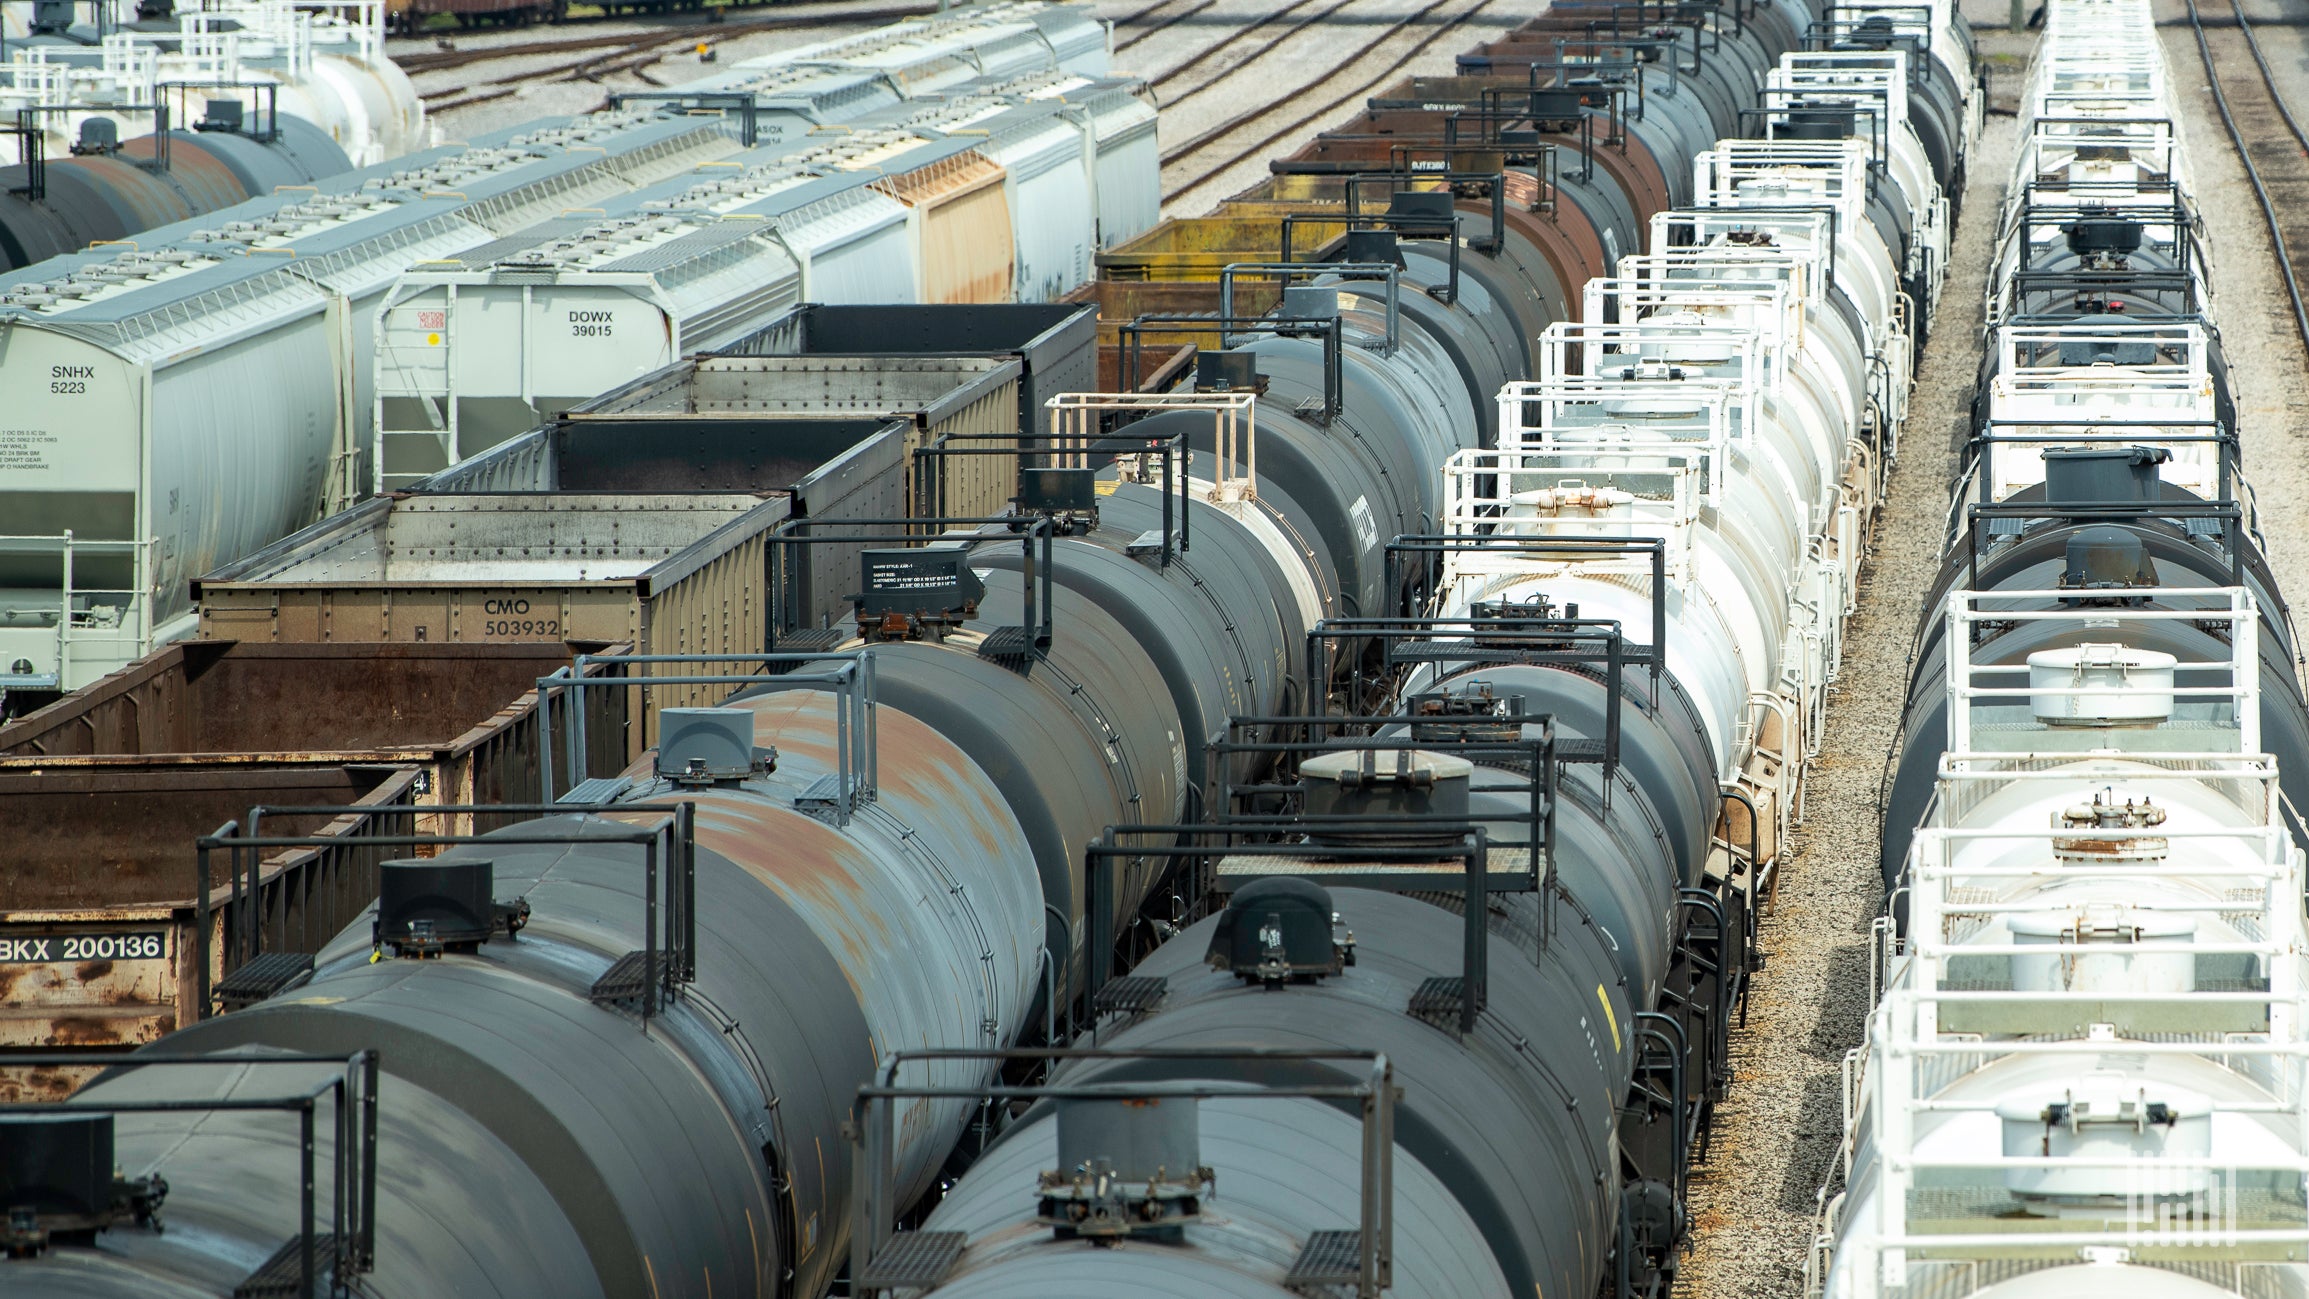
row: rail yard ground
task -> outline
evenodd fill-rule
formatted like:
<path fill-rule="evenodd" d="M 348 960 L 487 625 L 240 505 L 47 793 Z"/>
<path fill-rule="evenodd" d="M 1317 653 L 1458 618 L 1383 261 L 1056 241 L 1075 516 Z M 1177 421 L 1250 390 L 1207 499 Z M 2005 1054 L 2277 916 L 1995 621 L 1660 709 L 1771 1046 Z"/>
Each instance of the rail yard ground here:
<path fill-rule="evenodd" d="M 1822 1183 L 1833 1172 L 1841 1138 L 1843 1057 L 1860 1043 L 1868 1002 L 1869 927 L 1880 909 L 1877 804 L 1899 729 L 1898 709 L 1923 596 L 1937 567 L 1954 459 L 1949 436 L 1972 400 L 1980 352 L 1980 301 L 1997 210 L 2006 186 L 2018 127 L 2010 116 L 1996 115 L 1969 166 L 1969 186 L 1950 283 L 1915 393 L 1915 416 L 1903 445 L 1853 620 L 1820 757 L 1810 779 L 1800 851 L 1788 864 L 1761 933 L 1770 962 L 1756 980 L 1747 1027 L 1733 1041 L 1738 1080 L 1718 1112 L 1708 1159 L 1693 1172 L 1694 1237 L 1680 1292 L 1695 1299 L 1745 1299 L 1800 1294 Z M 2224 342 L 2237 390 L 2242 455 L 2260 490 L 2260 520 L 2280 588 L 2297 589 L 2309 575 L 2309 446 L 2299 436 L 2300 411 L 2309 399 L 2309 366 L 2265 223 L 2214 109 L 2184 0 L 2161 0 L 2156 9 L 2182 100 L 2205 105 L 2181 123 L 2200 195 Z M 2246 5 L 2281 93 L 2297 109 L 2309 101 L 2309 4 L 2261 2 Z M 2009 111 L 2034 38 L 2004 30 L 2005 10 L 1975 1 L 1966 5 L 1990 70 L 1992 103 Z M 2250 55 L 2224 2 L 2203 5 L 2215 62 L 2251 69 Z M 2273 119 L 2240 127 L 2254 140 L 2283 128 Z M 2270 139 L 2265 148 L 2287 150 L 2292 141 Z"/>

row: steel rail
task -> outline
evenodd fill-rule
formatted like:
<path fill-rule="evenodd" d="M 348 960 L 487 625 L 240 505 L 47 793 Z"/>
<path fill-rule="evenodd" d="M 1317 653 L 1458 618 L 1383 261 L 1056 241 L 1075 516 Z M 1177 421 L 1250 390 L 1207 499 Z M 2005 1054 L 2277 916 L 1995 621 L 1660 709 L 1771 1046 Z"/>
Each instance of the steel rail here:
<path fill-rule="evenodd" d="M 2255 160 L 2233 112 L 2207 37 L 2197 0 L 2188 0 L 2189 22 L 2203 62 L 2216 109 L 2243 166 L 2271 236 L 2272 245 L 2291 305 L 2297 332 L 2304 346 L 2309 348 L 2309 313 L 2287 241 L 2287 234 L 2270 193 L 2269 184 Z M 2294 178 L 2309 190 L 2309 138 L 2290 111 L 2239 0 L 2230 0 L 2238 30 L 2243 34 L 2270 102 L 2294 139 L 2297 149 L 2294 162 L 2299 174 Z M 2309 253 L 2309 231 L 2304 231 L 2304 251 Z"/>
<path fill-rule="evenodd" d="M 1167 190 L 1165 204 L 1175 203 L 1181 196 L 1204 187 L 1228 171 L 1258 155 L 1293 132 L 1325 116 L 1393 76 L 1400 75 L 1405 65 L 1438 41 L 1495 4 L 1498 0 L 1481 0 L 1442 23 L 1376 75 L 1305 111 L 1214 166 Z M 1201 151 L 1222 138 L 1262 118 L 1272 116 L 1287 106 L 1281 102 L 1270 102 L 1236 116 L 1168 150 L 1160 160 L 1165 167 Z M 1370 58 L 1380 46 L 1408 27 L 1427 19 L 1451 0 L 1434 0 L 1393 24 L 1340 62 L 1342 70 Z"/>

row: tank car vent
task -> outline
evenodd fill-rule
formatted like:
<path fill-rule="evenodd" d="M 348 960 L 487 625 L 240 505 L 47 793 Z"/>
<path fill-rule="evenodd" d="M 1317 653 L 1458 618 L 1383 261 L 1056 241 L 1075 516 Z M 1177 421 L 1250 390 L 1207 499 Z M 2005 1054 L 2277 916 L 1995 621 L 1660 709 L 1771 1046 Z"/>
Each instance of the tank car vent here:
<path fill-rule="evenodd" d="M 1455 227 L 1454 197 L 1446 191 L 1396 191 L 1391 194 L 1387 214 L 1394 229 L 1402 234 L 1413 237 L 1450 238 Z M 1349 260 L 1365 260 L 1350 255 Z"/>
<path fill-rule="evenodd" d="M 1580 605 L 1571 601 L 1559 607 L 1544 593 L 1522 602 L 1509 599 L 1475 602 L 1470 609 L 1470 621 L 1475 624 L 1474 639 L 1479 646 L 1507 646 L 1548 650 L 1574 648 L 1574 641 L 1568 636 L 1560 642 L 1544 642 L 1533 646 L 1528 637 L 1580 619 Z M 1545 511 L 1562 505 L 1563 489 L 1548 489 L 1530 494 L 1542 498 L 1527 502 L 1536 510 Z M 1527 504 L 1520 499 L 1526 493 L 1518 493 L 1518 505 Z"/>
<path fill-rule="evenodd" d="M 1868 17 L 1847 30 L 1833 48 L 1840 50 L 1880 50 L 1888 48 L 1900 39 L 1888 17 L 1878 15 Z"/>
<path fill-rule="evenodd" d="M 1777 138 L 1792 140 L 1839 140 L 1853 137 L 1858 129 L 1856 114 L 1851 110 L 1805 107 L 1775 123 L 1774 134 Z"/>
<path fill-rule="evenodd" d="M 1326 321 L 1342 315 L 1338 290 L 1329 287 L 1314 285 L 1292 285 L 1284 288 L 1276 314 L 1281 318 L 1294 321 Z"/>
<path fill-rule="evenodd" d="M 195 131 L 240 133 L 244 126 L 244 107 L 241 101 L 236 99 L 212 99 L 207 101 L 203 117 L 195 124 Z"/>
<path fill-rule="evenodd" d="M 1256 354 L 1245 350 L 1205 350 L 1196 354 L 1196 388 L 1197 392 L 1256 391 L 1263 387 L 1264 377 L 1256 372 Z"/>
<path fill-rule="evenodd" d="M 776 751 L 754 745 L 754 713 L 742 708 L 668 708 L 660 711 L 660 741 L 654 767 L 657 777 L 679 785 L 700 787 L 743 780 L 775 769 Z"/>
<path fill-rule="evenodd" d="M 2042 453 L 2046 475 L 2045 497 L 2048 504 L 2075 506 L 2143 504 L 2161 499 L 2161 465 L 2171 458 L 2167 448 L 2134 446 L 2049 448 Z"/>
<path fill-rule="evenodd" d="M 1059 1168 L 1041 1174 L 1039 1219 L 1062 1237 L 1108 1242 L 1125 1236 L 1175 1241 L 1199 1214 L 1200 1197 L 1216 1183 L 1212 1169 L 1199 1163 L 1199 1115 L 1196 1099 L 1183 1097 L 1148 1097 L 1116 1100 L 1071 1099 L 1055 1101 Z"/>
<path fill-rule="evenodd" d="M 6 1214 L 0 1225 L 0 1248 L 10 1258 L 32 1257 L 54 1244 L 89 1244 L 96 1234 L 125 1219 L 157 1231 L 159 1210 L 169 1188 L 157 1174 L 135 1179 L 121 1178 L 114 1165 L 114 1117 L 109 1114 L 17 1114 L 0 1117 L 0 1210 Z"/>
<path fill-rule="evenodd" d="M 2144 795 L 2123 794 L 2109 786 L 2095 793 L 2090 803 L 2075 804 L 2054 815 L 2053 828 L 2070 833 L 2053 839 L 2053 850 L 2057 859 L 2072 863 L 2148 862 L 2163 861 L 2169 850 L 2168 840 L 2162 836 L 2105 833 L 2111 831 L 2144 831 L 2165 823 L 2166 810 Z"/>
<path fill-rule="evenodd" d="M 1578 131 L 1586 96 L 1579 90 L 1567 87 L 1533 89 L 1529 92 L 1528 115 L 1541 131 L 1562 133 Z"/>
<path fill-rule="evenodd" d="M 1214 969 L 1231 972 L 1246 983 L 1256 982 L 1273 989 L 1292 981 L 1309 981 L 1340 973 L 1353 962 L 1354 941 L 1351 931 L 1342 931 L 1328 891 L 1308 880 L 1278 875 L 1246 884 L 1232 895 L 1213 932 L 1205 962 Z"/>
<path fill-rule="evenodd" d="M 2145 228 L 2141 223 L 2107 214 L 2107 209 L 2098 209 L 2101 215 L 2092 215 L 2097 209 L 2087 208 L 2079 219 L 2064 228 L 2069 251 L 2079 256 L 2086 269 L 2120 269 L 2126 266 L 2129 256 L 2140 249 L 2145 238 Z"/>
<path fill-rule="evenodd" d="M 1477 681 L 1470 689 L 1457 693 L 1438 692 L 1414 695 L 1407 700 L 1406 712 L 1420 720 L 1413 722 L 1410 733 L 1415 741 L 1496 744 L 1513 742 L 1521 735 L 1521 723 L 1501 720 L 1504 716 L 1524 714 L 1528 699 L 1521 695 L 1498 698 L 1489 684 Z"/>
<path fill-rule="evenodd" d="M 985 585 L 970 565 L 967 542 L 938 542 L 922 548 L 867 549 L 860 555 L 865 591 L 853 597 L 860 637 L 869 641 L 937 639 L 975 616 Z"/>
<path fill-rule="evenodd" d="M 1309 839 L 1315 843 L 1346 848 L 1369 845 L 1449 847 L 1462 841 L 1462 826 L 1431 824 L 1439 819 L 1468 817 L 1471 760 L 1433 751 L 1398 749 L 1384 756 L 1372 749 L 1329 752 L 1306 760 L 1300 767 L 1300 786 Z M 1430 822 L 1380 830 L 1327 827 L 1315 819 L 1329 817 L 1372 822 L 1417 816 Z"/>
<path fill-rule="evenodd" d="M 1097 509 L 1096 470 L 1084 467 L 1021 466 L 1019 470 L 1020 487 L 1017 504 L 1026 512 L 1076 519 L 1094 519 Z"/>
<path fill-rule="evenodd" d="M 2052 726 L 2095 727 L 2152 726 L 2167 720 L 2173 714 L 2176 659 L 2172 654 L 2115 643 L 2085 643 L 2073 647 L 2035 652 L 2028 656 L 2032 711 L 2039 721 Z"/>
<path fill-rule="evenodd" d="M 372 942 L 380 949 L 390 947 L 398 957 L 431 958 L 449 951 L 472 951 L 500 930 L 512 937 L 525 925 L 531 910 L 525 898 L 502 903 L 493 899 L 493 862 L 485 859 L 449 858 L 384 862 L 380 866 L 378 907 Z"/>
<path fill-rule="evenodd" d="M 2158 364 L 2158 344 L 2146 341 L 2124 341 L 2113 338 L 2087 338 L 2063 340 L 2058 345 L 2058 363 L 2063 366 L 2145 366 Z M 2077 318 L 2072 322 L 2079 332 L 2089 334 L 2094 327 L 2125 323 L 2122 314 L 2092 313 Z"/>
<path fill-rule="evenodd" d="M 2159 583 L 2156 570 L 2142 537 L 2129 529 L 2111 526 L 2098 526 L 2080 529 L 2066 542 L 2066 560 L 2060 583 L 2064 590 L 2102 590 L 2153 587 Z"/>
<path fill-rule="evenodd" d="M 117 122 L 110 118 L 89 116 L 80 123 L 77 140 L 71 147 L 71 153 L 78 156 L 109 154 L 117 151 L 120 145 Z"/>
<path fill-rule="evenodd" d="M 2215 1189 L 2216 1172 L 2210 1167 L 2211 1107 L 2206 1096 L 2160 1082 L 2144 1082 L 2138 1074 L 2096 1071 L 2068 1083 L 2016 1095 L 1997 1105 L 2004 1155 L 2035 1160 L 2094 1160 L 2096 1166 L 2008 1168 L 2004 1182 L 2015 1198 L 2049 1209 L 2137 1204 L 2144 1193 L 2179 1205 Z M 2138 1160 L 2160 1160 L 2156 1183 L 2145 1186 Z"/>
<path fill-rule="evenodd" d="M 1405 262 L 1399 247 L 1397 230 L 1357 229 L 1348 231 L 1344 239 L 1341 261 L 1355 264 L 1386 264 L 1402 268 Z"/>

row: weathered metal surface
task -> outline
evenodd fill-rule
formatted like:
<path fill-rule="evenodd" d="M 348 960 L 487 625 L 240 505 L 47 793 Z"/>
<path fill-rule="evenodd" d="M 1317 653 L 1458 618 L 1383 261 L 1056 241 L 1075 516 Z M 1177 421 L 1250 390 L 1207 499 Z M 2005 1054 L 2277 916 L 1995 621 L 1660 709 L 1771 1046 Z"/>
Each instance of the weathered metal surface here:
<path fill-rule="evenodd" d="M 1459 1206 L 1434 1222 L 1449 1235 L 1412 1245 L 1398 1222 L 1397 1290 L 1422 1296 L 1582 1294 L 1612 1245 L 1615 1198 L 1594 1189 L 1616 1175 L 1617 1106 L 1633 1061 L 1633 999 L 1618 983 L 1607 940 L 1593 927 L 1574 924 L 1559 929 L 1536 964 L 1530 947 L 1491 946 L 1486 1014 L 1503 1031 L 1447 1037 L 1403 1010 L 1423 979 L 1460 971 L 1463 921 L 1440 907 L 1410 898 L 1342 888 L 1330 896 L 1357 939 L 1356 963 L 1337 976 L 1271 991 L 1205 966 L 1213 919 L 1188 928 L 1135 970 L 1169 980 L 1162 1011 L 1102 1032 L 1102 1045 L 1124 1048 L 1358 1048 L 1385 1051 L 1401 1091 L 1395 1126 L 1398 1190 L 1413 1161 Z M 1036 1232 L 1040 1240 L 1016 1241 L 1036 1201 L 1005 1196 L 1023 1170 L 1003 1149 L 1048 1150 L 1046 1107 L 951 1192 L 930 1223 L 973 1230 L 975 1258 L 993 1266 L 961 1294 L 1230 1293 L 1199 1264 L 1227 1258 L 1229 1273 L 1278 1276 L 1292 1253 L 1219 1230 L 1188 1229 L 1195 1249 L 1092 1250 Z M 1326 1216 L 1287 1232 L 1354 1221 L 1361 1190 L 1355 1159 L 1320 1155 L 1322 1145 L 1355 1147 L 1357 1135 L 1350 1120 L 1303 1129 L 1309 1140 L 1274 1153 L 1269 1168 L 1304 1160 L 1311 1182 L 1246 1177 L 1221 1187 L 1230 1220 L 1287 1221 L 1312 1201 Z M 1286 1082 L 1359 1082 L 1350 1064 L 1283 1065 L 1271 1062 L 1125 1060 L 1089 1063 L 1059 1074 L 1069 1083 L 1196 1079 Z M 1292 1101 L 1245 1102 L 1264 1122 L 1244 1140 L 1294 1128 Z M 1465 1270 L 1469 1258 L 1496 1260 L 1504 1290 Z M 1013 1248 L 1041 1257 L 1042 1266 L 999 1267 Z M 1228 1127 L 1205 1127 L 1204 1155 L 1225 1158 L 1213 1138 Z"/>
<path fill-rule="evenodd" d="M 367 365 L 376 303 L 401 266 L 483 242 L 498 232 L 635 189 L 738 148 L 737 140 L 710 126 L 634 112 L 526 133 L 522 147 L 441 152 L 338 182 L 377 196 L 375 204 L 299 193 L 268 196 L 216 240 L 169 242 L 192 257 L 164 259 L 156 245 L 86 258 L 71 268 L 0 274 L 0 309 L 10 337 L 0 368 L 12 427 L 40 452 L 10 464 L 9 533 L 144 542 L 101 583 L 120 617 L 71 630 L 0 628 L 0 664 L 24 660 L 73 689 L 139 656 L 188 614 L 187 581 L 249 554 L 308 523 L 353 481 L 370 417 L 356 370 Z M 54 578 L 41 574 L 36 590 L 59 591 Z"/>
<path fill-rule="evenodd" d="M 1009 200 L 1003 188 L 1004 169 L 978 152 L 969 151 L 890 177 L 875 186 L 911 208 L 919 254 L 920 300 L 929 303 L 1001 302 L 1012 300 L 1014 241 Z"/>
<path fill-rule="evenodd" d="M 20 845 L 0 867 L 0 958 L 0 991 L 0 1045 L 134 1046 L 176 1028 L 190 1008 L 198 943 L 193 899 L 194 840 L 260 805 L 530 802 L 538 797 L 534 679 L 567 664 L 564 655 L 533 646 L 278 645 L 190 642 L 171 646 L 59 703 L 0 729 L 0 840 Z M 415 828 L 455 833 L 491 828 L 497 818 L 458 816 L 399 818 L 269 817 L 267 832 L 337 835 L 340 845 L 275 852 L 259 865 L 253 901 L 232 909 L 229 855 L 211 861 L 211 984 L 250 951 L 314 950 L 363 911 L 373 897 L 375 862 L 394 853 L 361 845 L 360 836 Z M 613 770 L 626 756 L 626 691 L 595 690 L 586 696 L 593 770 Z M 0 1084 L 48 1095 L 80 1075 L 4 1072 Z M 556 734 L 569 735 L 573 715 L 566 697 L 556 704 Z M 86 960 L 64 950 L 64 938 L 81 938 Z"/>
<path fill-rule="evenodd" d="M 680 435 L 684 430 L 769 416 L 883 416 L 907 419 L 911 427 L 906 437 L 909 513 L 983 517 L 1002 511 L 1016 491 L 1015 461 L 992 455 L 921 456 L 916 453 L 942 446 L 995 449 L 1020 428 L 1025 362 L 1017 356 L 929 352 L 903 355 L 715 355 L 670 368 L 568 413 L 565 424 L 602 423 L 635 440 Z"/>
<path fill-rule="evenodd" d="M 1057 393 L 1092 390 L 1091 354 L 1098 324 L 1094 312 L 1067 303 L 908 305 L 803 305 L 727 349 L 725 353 L 762 356 L 857 355 L 904 356 L 1010 355 L 1019 358 L 1023 371 L 1019 385 L 1020 427 L 1050 430 L 1045 401 Z"/>
<path fill-rule="evenodd" d="M 633 643 L 646 653 L 742 653 L 766 647 L 766 535 L 785 518 L 790 502 L 731 493 L 707 495 L 428 496 L 378 499 L 307 530 L 196 584 L 205 635 L 278 641 Z M 718 687 L 668 687 L 645 698 L 635 742 L 644 743 L 657 708 L 711 703 L 727 692 Z"/>
<path fill-rule="evenodd" d="M 698 844 L 732 861 L 783 899 L 838 965 L 863 1014 L 872 1059 L 900 1050 L 991 1047 L 1011 1044 L 1031 1014 L 1039 1014 L 1046 900 L 1029 838 L 996 785 L 964 749 L 915 717 L 887 704 L 876 709 L 877 795 L 845 823 L 798 809 L 797 800 L 840 771 L 833 694 L 794 688 L 737 702 L 755 714 L 755 744 L 777 750 L 776 769 L 763 778 L 696 792 Z M 965 1100 L 912 1103 L 903 1114 L 896 1166 L 901 1193 L 908 1198 L 926 1189 L 975 1107 Z M 940 1067 L 942 1082 L 984 1082 L 987 1066 L 979 1062 Z M 686 791 L 644 783 L 633 798 L 690 797 Z M 646 761 L 626 773 L 647 782 Z"/>
<path fill-rule="evenodd" d="M 0 1051 L 12 1047 L 126 1048 L 155 1040 L 189 1020 L 195 1008 L 201 924 L 195 904 L 195 840 L 260 804 L 404 804 L 412 801 L 422 773 L 412 768 L 314 764 L 264 766 L 22 769 L 0 772 L 0 839 L 16 845 L 0 875 Z M 362 817 L 279 816 L 265 822 L 270 833 L 343 835 L 346 844 L 273 853 L 257 869 L 255 893 L 232 905 L 234 858 L 219 852 L 210 862 L 209 977 L 212 984 L 253 949 L 311 951 L 359 915 L 374 897 L 376 861 L 392 854 L 358 844 L 361 832 L 401 828 Z M 0 1070 L 0 1092 L 50 1093 L 86 1071 L 24 1077 Z"/>
<path fill-rule="evenodd" d="M 88 755 L 291 755 L 301 753 L 391 752 L 394 757 L 444 744 L 531 689 L 536 678 L 567 664 L 567 650 L 539 645 L 360 644 L 277 644 L 196 639 L 167 645 L 84 690 L 0 727 L 0 761 Z"/>

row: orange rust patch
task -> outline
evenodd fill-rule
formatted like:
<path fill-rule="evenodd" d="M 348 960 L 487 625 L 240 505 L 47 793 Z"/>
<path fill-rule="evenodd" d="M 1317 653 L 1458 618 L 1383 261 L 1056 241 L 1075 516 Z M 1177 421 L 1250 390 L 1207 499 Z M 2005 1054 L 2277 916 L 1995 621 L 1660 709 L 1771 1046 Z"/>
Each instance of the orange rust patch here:
<path fill-rule="evenodd" d="M 119 1033 L 110 1020 L 91 1017 L 60 1017 L 50 1020 L 49 1045 L 66 1046 L 87 1046 L 114 1045 L 120 1042 Z"/>

